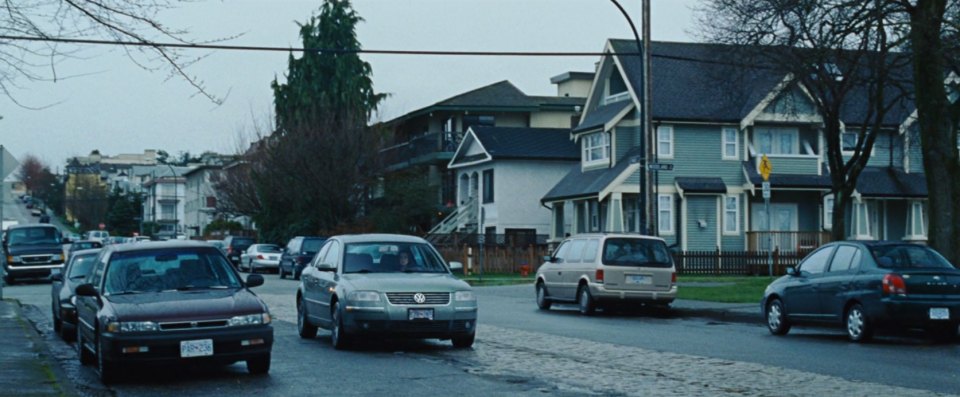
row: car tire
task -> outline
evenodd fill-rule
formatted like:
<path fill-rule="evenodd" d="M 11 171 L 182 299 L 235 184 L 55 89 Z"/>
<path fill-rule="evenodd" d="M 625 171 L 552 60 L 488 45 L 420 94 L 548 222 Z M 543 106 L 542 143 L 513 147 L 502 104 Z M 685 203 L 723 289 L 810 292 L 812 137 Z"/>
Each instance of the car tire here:
<path fill-rule="evenodd" d="M 5 285 L 11 286 L 14 285 L 15 281 L 15 277 L 11 275 L 7 274 L 9 275 L 4 276 L 4 279 Z"/>
<path fill-rule="evenodd" d="M 285 273 L 282 265 L 281 264 L 278 268 L 278 274 L 280 279 L 284 279 L 285 277 Z"/>
<path fill-rule="evenodd" d="M 269 371 L 271 363 L 271 355 L 268 353 L 252 358 L 246 360 L 246 366 L 249 373 L 253 375 L 260 375 L 267 374 Z"/>
<path fill-rule="evenodd" d="M 577 295 L 578 307 L 580 314 L 585 315 L 593 315 L 596 310 L 596 304 L 593 299 L 589 291 L 589 288 L 585 285 L 581 285 L 578 289 Z"/>
<path fill-rule="evenodd" d="M 470 335 L 456 336 L 452 337 L 452 344 L 455 348 L 460 349 L 464 349 L 471 348 L 475 341 L 476 334 L 474 333 L 468 334 Z"/>
<path fill-rule="evenodd" d="M 536 286 L 536 301 L 537 305 L 540 310 L 548 310 L 551 308 L 552 304 L 547 294 L 546 288 L 543 282 L 538 282 Z"/>
<path fill-rule="evenodd" d="M 61 330 L 62 332 L 62 321 L 58 315 L 57 314 L 56 315 L 57 311 L 54 307 L 53 312 L 53 327 L 55 332 L 62 335 Z"/>
<path fill-rule="evenodd" d="M 343 326 L 343 322 L 341 305 L 339 301 L 334 303 L 331 313 L 332 315 L 331 342 L 334 348 L 338 350 L 344 350 L 350 347 L 352 341 L 350 337 Z"/>
<path fill-rule="evenodd" d="M 91 365 L 95 363 L 96 358 L 93 353 L 88 350 L 85 346 L 85 342 L 82 335 L 81 330 L 79 325 L 77 329 L 76 345 L 78 358 L 82 366 L 85 365 Z"/>
<path fill-rule="evenodd" d="M 298 306 L 297 307 L 298 311 L 297 324 L 299 336 L 304 339 L 310 339 L 315 338 L 318 330 L 317 327 L 309 323 L 307 309 L 303 298 L 301 297 L 298 302 Z"/>
<path fill-rule="evenodd" d="M 770 333 L 774 335 L 785 335 L 789 332 L 791 325 L 788 320 L 787 320 L 782 301 L 775 298 L 767 303 L 765 310 L 765 318 L 767 321 L 767 326 Z"/>
<path fill-rule="evenodd" d="M 862 304 L 857 303 L 850 307 L 847 312 L 845 318 L 845 326 L 849 340 L 854 342 L 861 343 L 869 341 L 873 335 L 873 328 L 864 312 Z"/>
<path fill-rule="evenodd" d="M 292 273 L 292 278 L 295 280 L 300 280 L 302 271 L 303 270 L 299 271 L 295 268 L 294 268 L 291 273 Z"/>
<path fill-rule="evenodd" d="M 100 379 L 103 384 L 110 384 L 117 381 L 120 378 L 118 373 L 120 369 L 116 364 L 108 362 L 104 357 L 104 353 L 102 347 L 102 342 L 98 341 L 96 344 L 97 351 L 96 356 L 96 360 Z"/>
<path fill-rule="evenodd" d="M 73 342 L 76 336 L 75 325 L 71 325 L 68 323 L 61 321 L 61 326 L 60 337 L 66 342 Z"/>

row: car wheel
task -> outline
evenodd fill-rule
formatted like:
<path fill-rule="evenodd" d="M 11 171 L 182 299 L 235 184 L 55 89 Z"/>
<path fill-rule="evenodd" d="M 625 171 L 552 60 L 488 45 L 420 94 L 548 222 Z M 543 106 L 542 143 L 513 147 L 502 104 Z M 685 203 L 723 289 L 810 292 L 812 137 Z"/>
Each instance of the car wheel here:
<path fill-rule="evenodd" d="M 280 279 L 284 279 L 285 277 L 285 273 L 282 265 L 281 264 L 278 268 L 278 274 Z"/>
<path fill-rule="evenodd" d="M 301 275 L 301 271 L 298 271 L 295 267 L 292 271 L 293 279 L 296 280 L 300 280 Z"/>
<path fill-rule="evenodd" d="M 268 353 L 255 357 L 256 358 L 247 359 L 246 362 L 247 369 L 250 374 L 257 375 L 267 374 L 269 372 L 271 361 L 271 355 Z"/>
<path fill-rule="evenodd" d="M 462 349 L 470 348 L 474 344 L 476 333 L 472 333 L 465 336 L 454 336 L 452 339 L 452 343 L 455 348 Z"/>
<path fill-rule="evenodd" d="M 586 285 L 582 285 L 578 290 L 578 304 L 579 312 L 583 315 L 590 315 L 594 314 L 596 309 L 596 305 L 591 296 L 588 288 Z"/>
<path fill-rule="evenodd" d="M 4 278 L 5 284 L 9 286 L 12 286 L 15 282 L 15 277 L 11 275 L 6 275 Z"/>
<path fill-rule="evenodd" d="M 309 323 L 305 303 L 302 297 L 298 301 L 297 307 L 298 311 L 297 325 L 298 327 L 298 333 L 301 338 L 307 339 L 311 339 L 315 337 L 318 331 L 317 327 Z"/>
<path fill-rule="evenodd" d="M 91 352 L 86 348 L 80 326 L 77 327 L 76 345 L 78 357 L 81 365 L 90 365 L 95 362 L 95 358 Z"/>
<path fill-rule="evenodd" d="M 781 300 L 774 298 L 766 305 L 765 315 L 767 322 L 768 329 L 772 335 L 784 335 L 788 333 L 791 327 L 791 325 L 786 318 L 786 317 Z"/>
<path fill-rule="evenodd" d="M 58 315 L 57 314 L 58 311 L 54 308 L 53 309 L 53 327 L 55 332 L 59 334 L 62 330 L 62 321 Z"/>
<path fill-rule="evenodd" d="M 60 335 L 62 339 L 66 342 L 70 342 L 74 340 L 76 334 L 75 330 L 76 326 L 61 321 L 61 328 Z"/>
<path fill-rule="evenodd" d="M 540 310 L 550 310 L 552 303 L 547 295 L 546 287 L 545 287 L 543 282 L 538 282 L 536 286 L 536 299 L 537 305 Z"/>
<path fill-rule="evenodd" d="M 865 342 L 870 340 L 873 334 L 873 330 L 865 314 L 861 304 L 854 304 L 847 312 L 845 324 L 846 326 L 848 337 L 852 342 Z"/>
<path fill-rule="evenodd" d="M 343 322 L 341 306 L 339 301 L 336 301 L 332 309 L 332 317 L 331 340 L 333 347 L 338 350 L 343 350 L 348 348 L 351 342 L 351 339 L 343 326 Z"/>
<path fill-rule="evenodd" d="M 118 374 L 119 368 L 115 366 L 115 364 L 109 362 L 105 359 L 101 341 L 96 344 L 97 351 L 96 356 L 99 375 L 102 383 L 107 384 L 114 382 L 119 378 Z"/>

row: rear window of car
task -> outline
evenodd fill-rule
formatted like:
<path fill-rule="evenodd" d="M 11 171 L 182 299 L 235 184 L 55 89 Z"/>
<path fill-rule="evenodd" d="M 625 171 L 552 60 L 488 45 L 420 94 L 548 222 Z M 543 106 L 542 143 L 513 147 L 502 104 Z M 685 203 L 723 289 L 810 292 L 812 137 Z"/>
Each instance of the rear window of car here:
<path fill-rule="evenodd" d="M 281 250 L 279 246 L 273 245 L 261 245 L 257 248 L 259 252 L 270 253 L 277 253 L 281 252 Z"/>
<path fill-rule="evenodd" d="M 240 248 L 244 249 L 249 247 L 250 245 L 254 244 L 254 239 L 246 238 L 236 238 L 231 241 L 230 245 L 235 248 Z"/>
<path fill-rule="evenodd" d="M 322 246 L 326 239 L 304 239 L 301 250 L 303 252 L 314 254 L 318 252 Z"/>
<path fill-rule="evenodd" d="M 603 263 L 607 265 L 620 266 L 670 267 L 672 264 L 670 254 L 665 244 L 660 240 L 636 238 L 609 238 L 604 242 L 603 255 Z"/>
<path fill-rule="evenodd" d="M 889 269 L 946 268 L 955 268 L 946 259 L 937 252 L 929 247 L 909 244 L 901 245 L 888 245 L 871 247 L 871 251 L 879 267 Z"/>

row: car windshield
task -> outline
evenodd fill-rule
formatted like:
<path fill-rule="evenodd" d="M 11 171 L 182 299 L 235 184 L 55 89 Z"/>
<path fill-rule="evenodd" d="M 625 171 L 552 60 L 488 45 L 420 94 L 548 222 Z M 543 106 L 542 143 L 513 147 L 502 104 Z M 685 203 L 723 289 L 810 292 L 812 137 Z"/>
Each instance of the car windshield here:
<path fill-rule="evenodd" d="M 87 241 L 83 242 L 76 242 L 71 245 L 71 250 L 73 251 L 77 250 L 81 250 L 97 248 L 101 248 L 102 244 L 98 242 L 92 241 Z"/>
<path fill-rule="evenodd" d="M 56 229 L 51 227 L 37 227 L 33 228 L 20 228 L 7 231 L 8 245 L 30 245 L 53 244 L 61 244 L 60 232 Z"/>
<path fill-rule="evenodd" d="M 871 247 L 871 251 L 879 267 L 890 269 L 923 269 L 932 268 L 936 269 L 945 268 L 950 269 L 955 268 L 947 260 L 934 250 L 928 247 L 924 246 L 909 244 L 903 244 L 901 245 L 883 245 Z"/>
<path fill-rule="evenodd" d="M 436 252 L 430 245 L 421 243 L 375 242 L 355 243 L 346 245 L 343 269 L 343 273 L 446 273 L 447 269 L 442 260 Z"/>
<path fill-rule="evenodd" d="M 77 255 L 73 256 L 69 265 L 70 269 L 68 275 L 68 279 L 73 279 L 85 277 L 89 275 L 98 255 L 97 253 Z"/>
<path fill-rule="evenodd" d="M 244 250 L 248 248 L 252 245 L 254 244 L 254 240 L 250 239 L 235 239 L 231 242 L 231 246 L 236 249 L 240 250 Z"/>
<path fill-rule="evenodd" d="M 302 249 L 301 247 L 302 252 L 311 253 L 315 253 L 319 251 L 323 244 L 327 240 L 323 239 L 307 239 L 303 241 Z"/>
<path fill-rule="evenodd" d="M 242 286 L 238 277 L 221 253 L 214 248 L 179 248 L 175 249 L 161 249 L 141 250 L 115 253 L 111 256 L 105 275 L 106 280 L 104 290 L 106 294 L 111 294 L 199 289 L 234 289 Z"/>
<path fill-rule="evenodd" d="M 603 263 L 607 265 L 620 266 L 639 266 L 662 267 L 670 267 L 671 263 L 670 254 L 664 243 L 660 240 L 640 238 L 610 238 L 605 241 L 603 252 Z"/>
<path fill-rule="evenodd" d="M 269 253 L 280 253 L 281 251 L 280 247 L 275 245 L 259 245 L 258 248 L 258 252 Z"/>

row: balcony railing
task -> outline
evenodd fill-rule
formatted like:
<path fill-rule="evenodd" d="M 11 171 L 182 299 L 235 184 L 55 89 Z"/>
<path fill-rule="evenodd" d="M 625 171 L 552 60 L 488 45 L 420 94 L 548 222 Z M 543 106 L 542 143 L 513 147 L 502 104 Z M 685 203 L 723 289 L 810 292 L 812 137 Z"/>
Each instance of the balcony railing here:
<path fill-rule="evenodd" d="M 385 148 L 380 151 L 381 158 L 385 167 L 390 167 L 407 165 L 429 160 L 428 156 L 437 153 L 447 153 L 452 156 L 463 136 L 463 132 L 435 132 L 415 137 L 405 142 L 389 147 Z M 445 157 L 444 160 L 449 160 L 449 157 Z"/>
<path fill-rule="evenodd" d="M 831 241 L 831 235 L 827 232 L 808 232 L 786 231 L 746 231 L 748 251 L 767 251 L 773 249 L 778 249 L 782 252 L 808 252 L 818 247 Z"/>

